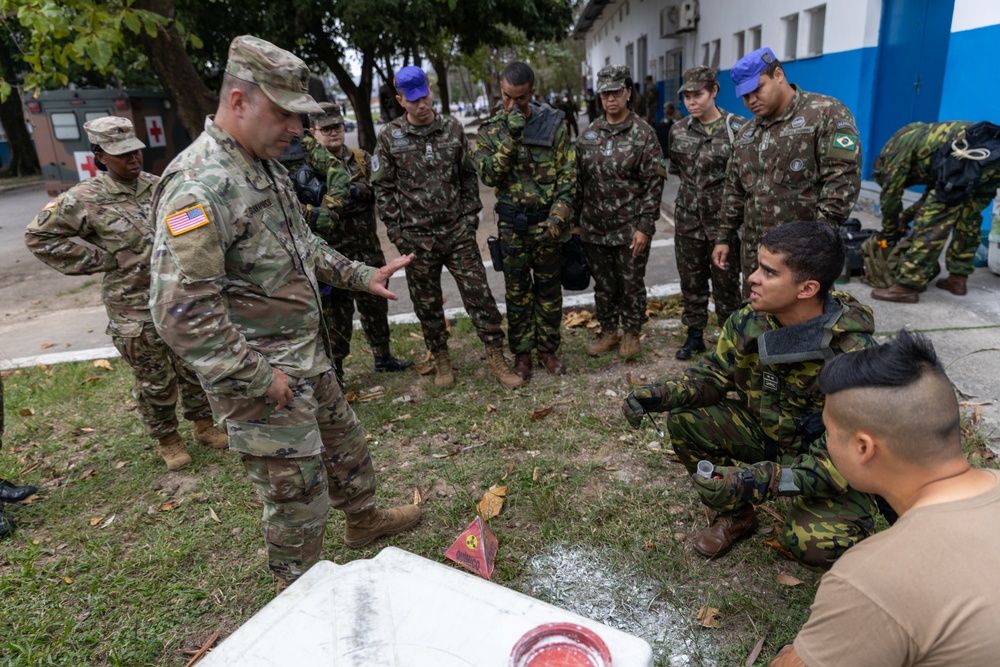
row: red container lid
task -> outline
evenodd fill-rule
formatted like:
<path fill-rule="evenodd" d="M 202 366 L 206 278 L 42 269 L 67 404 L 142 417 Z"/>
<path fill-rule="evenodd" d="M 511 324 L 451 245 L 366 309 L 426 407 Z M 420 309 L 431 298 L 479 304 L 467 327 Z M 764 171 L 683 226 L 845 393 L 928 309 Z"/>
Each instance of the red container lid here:
<path fill-rule="evenodd" d="M 577 624 L 569 623 L 550 623 L 541 625 L 527 632 L 515 645 L 510 656 L 509 667 L 612 667 L 612 660 L 608 647 L 596 633 Z"/>

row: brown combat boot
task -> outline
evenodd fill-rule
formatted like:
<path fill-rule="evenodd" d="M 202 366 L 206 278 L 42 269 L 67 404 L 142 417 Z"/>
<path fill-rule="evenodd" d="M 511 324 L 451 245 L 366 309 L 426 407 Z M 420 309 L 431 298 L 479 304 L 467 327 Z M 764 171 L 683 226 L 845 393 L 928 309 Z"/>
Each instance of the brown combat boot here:
<path fill-rule="evenodd" d="M 521 387 L 524 383 L 522 379 L 512 370 L 504 356 L 502 346 L 486 346 L 486 351 L 490 374 L 494 376 L 505 389 L 515 389 Z"/>
<path fill-rule="evenodd" d="M 562 375 L 566 373 L 566 367 L 563 361 L 553 352 L 544 352 L 538 351 L 538 357 L 539 363 L 550 373 L 554 375 Z"/>
<path fill-rule="evenodd" d="M 895 284 L 888 288 L 874 288 L 869 296 L 874 299 L 892 302 L 905 303 L 918 303 L 920 290 Z"/>
<path fill-rule="evenodd" d="M 936 282 L 936 286 L 958 296 L 963 296 L 967 294 L 967 276 L 951 274 L 946 278 L 941 279 Z"/>
<path fill-rule="evenodd" d="M 520 353 L 515 355 L 515 363 L 513 369 L 516 374 L 526 383 L 531 380 L 532 368 L 531 352 L 527 353 Z"/>
<path fill-rule="evenodd" d="M 617 330 L 604 330 L 596 343 L 587 349 L 588 356 L 597 357 L 612 352 L 618 349 L 620 340 Z"/>
<path fill-rule="evenodd" d="M 367 545 L 379 537 L 397 534 L 410 528 L 417 523 L 421 515 L 421 509 L 415 505 L 407 505 L 384 510 L 375 508 L 358 513 L 346 513 L 345 544 L 351 548 L 359 548 Z"/>
<path fill-rule="evenodd" d="M 739 509 L 718 514 L 710 526 L 699 534 L 692 542 L 692 548 L 697 554 L 706 558 L 713 558 L 724 554 L 738 541 L 753 534 L 759 526 L 753 505 L 747 504 Z"/>
<path fill-rule="evenodd" d="M 228 439 L 227 434 L 222 432 L 214 423 L 211 419 L 206 419 L 195 420 L 193 430 L 193 436 L 196 441 L 210 446 L 216 449 L 224 449 L 228 447 Z"/>
<path fill-rule="evenodd" d="M 452 387 L 454 384 L 454 374 L 452 365 L 448 351 L 445 350 L 438 353 L 434 354 L 434 360 L 436 372 L 435 385 L 441 387 Z"/>
<path fill-rule="evenodd" d="M 192 459 L 186 451 L 179 434 L 176 431 L 158 440 L 160 449 L 160 454 L 170 470 L 177 470 L 182 468 L 191 463 Z"/>
<path fill-rule="evenodd" d="M 625 359 L 633 359 L 639 356 L 641 348 L 640 341 L 640 334 L 625 332 L 619 350 L 619 356 Z"/>

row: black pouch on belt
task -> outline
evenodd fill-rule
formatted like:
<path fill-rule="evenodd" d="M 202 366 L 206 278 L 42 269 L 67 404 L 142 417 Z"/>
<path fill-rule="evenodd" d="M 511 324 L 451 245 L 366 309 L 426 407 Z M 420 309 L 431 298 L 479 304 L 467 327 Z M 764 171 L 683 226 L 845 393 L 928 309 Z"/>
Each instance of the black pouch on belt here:
<path fill-rule="evenodd" d="M 497 236 L 492 236 L 487 238 L 487 243 L 493 266 L 495 271 L 503 271 L 503 255 L 501 247 L 501 241 Z"/>

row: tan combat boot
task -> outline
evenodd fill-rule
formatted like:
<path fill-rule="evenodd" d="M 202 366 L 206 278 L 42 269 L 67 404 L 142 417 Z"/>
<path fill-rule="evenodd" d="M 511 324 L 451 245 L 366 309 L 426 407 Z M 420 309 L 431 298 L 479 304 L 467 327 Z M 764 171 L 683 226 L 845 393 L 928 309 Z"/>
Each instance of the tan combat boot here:
<path fill-rule="evenodd" d="M 639 356 L 641 347 L 640 342 L 640 334 L 625 332 L 619 350 L 619 356 L 626 359 L 633 359 Z"/>
<path fill-rule="evenodd" d="M 452 387 L 454 384 L 454 374 L 452 365 L 448 351 L 446 350 L 438 353 L 434 354 L 434 360 L 436 372 L 435 385 L 441 387 Z"/>
<path fill-rule="evenodd" d="M 706 558 L 712 558 L 723 555 L 738 541 L 751 535 L 760 527 L 753 505 L 748 504 L 736 510 L 721 513 L 717 515 L 710 526 L 695 537 L 691 544 L 694 551 L 699 555 Z"/>
<path fill-rule="evenodd" d="M 367 545 L 379 537 L 397 534 L 410 528 L 417 523 L 421 515 L 421 509 L 415 505 L 407 505 L 386 510 L 376 508 L 358 513 L 346 513 L 345 544 L 351 548 L 359 548 Z"/>
<path fill-rule="evenodd" d="M 191 463 L 192 459 L 185 449 L 179 434 L 176 431 L 166 436 L 159 439 L 160 454 L 170 470 L 177 470 L 182 468 Z"/>
<path fill-rule="evenodd" d="M 607 330 L 602 332 L 597 342 L 586 350 L 589 356 L 596 357 L 612 352 L 618 349 L 620 340 L 617 330 Z"/>
<path fill-rule="evenodd" d="M 486 351 L 490 374 L 494 376 L 505 389 L 515 389 L 523 386 L 523 380 L 512 370 L 504 356 L 501 345 L 492 347 L 488 346 Z"/>
<path fill-rule="evenodd" d="M 206 419 L 195 420 L 193 430 L 193 436 L 196 441 L 210 446 L 216 449 L 224 449 L 228 447 L 228 436 L 218 428 L 211 419 Z"/>

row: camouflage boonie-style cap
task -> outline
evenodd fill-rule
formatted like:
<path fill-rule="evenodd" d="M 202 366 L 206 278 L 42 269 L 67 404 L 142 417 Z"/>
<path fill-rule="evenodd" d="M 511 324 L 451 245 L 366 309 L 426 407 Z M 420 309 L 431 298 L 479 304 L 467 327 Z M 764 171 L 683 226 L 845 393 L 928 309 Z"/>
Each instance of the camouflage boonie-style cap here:
<path fill-rule="evenodd" d="M 321 109 L 321 113 L 310 115 L 310 121 L 312 126 L 318 128 L 323 128 L 344 123 L 344 121 L 340 106 L 334 103 L 324 102 L 318 104 Z"/>
<path fill-rule="evenodd" d="M 712 68 L 704 66 L 696 66 L 686 70 L 683 75 L 683 84 L 678 90 L 678 94 L 682 94 L 685 92 L 697 92 L 712 84 L 717 83 L 717 73 Z"/>
<path fill-rule="evenodd" d="M 136 137 L 133 125 L 129 119 L 115 116 L 108 116 L 88 121 L 83 125 L 91 144 L 99 145 L 104 152 L 111 155 L 120 155 L 145 148 L 145 144 Z"/>
<path fill-rule="evenodd" d="M 298 113 L 321 113 L 321 108 L 308 93 L 309 71 L 305 63 L 295 55 L 255 36 L 244 35 L 234 39 L 230 46 L 226 68 L 227 73 L 241 80 L 257 84 L 270 100 L 285 110 Z"/>
<path fill-rule="evenodd" d="M 610 65 L 603 68 L 598 72 L 597 93 L 611 92 L 619 90 L 625 86 L 626 78 L 630 78 L 630 73 L 628 67 L 624 65 Z"/>

